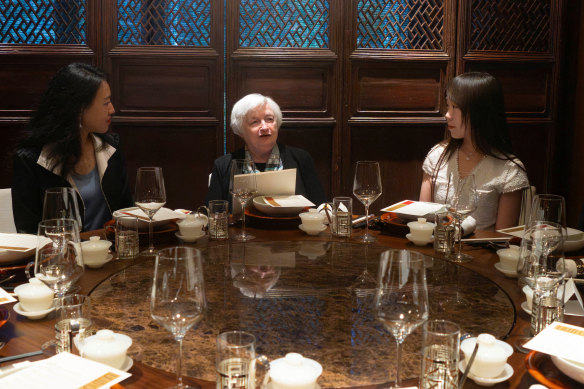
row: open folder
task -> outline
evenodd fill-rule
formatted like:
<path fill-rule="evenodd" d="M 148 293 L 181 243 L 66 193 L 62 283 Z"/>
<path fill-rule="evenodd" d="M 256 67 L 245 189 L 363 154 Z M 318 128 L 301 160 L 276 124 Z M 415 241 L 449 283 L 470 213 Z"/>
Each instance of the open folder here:
<path fill-rule="evenodd" d="M 271 195 L 269 196 L 284 195 L 291 195 L 295 194 L 296 182 L 296 168 L 292 169 L 287 169 L 276 171 L 271 171 L 255 173 L 249 173 L 255 175 L 256 179 L 256 187 L 257 189 L 256 196 Z M 250 174 L 243 174 L 234 176 L 234 188 L 238 188 L 241 184 L 241 182 Z M 236 199 L 232 199 L 233 209 L 233 214 L 237 215 L 241 214 L 241 203 Z"/>

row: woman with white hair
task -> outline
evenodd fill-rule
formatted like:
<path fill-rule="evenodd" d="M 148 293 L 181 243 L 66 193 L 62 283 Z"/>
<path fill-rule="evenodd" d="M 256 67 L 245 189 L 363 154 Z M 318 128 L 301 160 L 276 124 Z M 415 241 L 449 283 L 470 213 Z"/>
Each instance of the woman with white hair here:
<path fill-rule="evenodd" d="M 211 200 L 220 199 L 227 200 L 231 203 L 231 197 L 229 193 L 230 166 L 232 159 L 248 159 L 253 161 L 257 172 L 268 170 L 296 169 L 296 193 L 304 196 L 317 205 L 326 201 L 324 191 L 317 176 L 313 160 L 308 152 L 298 148 L 287 146 L 277 142 L 279 129 L 282 122 L 282 113 L 277 103 L 269 97 L 254 93 L 246 96 L 239 100 L 233 107 L 231 115 L 231 127 L 234 133 L 242 138 L 245 143 L 245 147 L 216 159 L 214 163 L 210 184 L 206 198 L 207 203 Z"/>

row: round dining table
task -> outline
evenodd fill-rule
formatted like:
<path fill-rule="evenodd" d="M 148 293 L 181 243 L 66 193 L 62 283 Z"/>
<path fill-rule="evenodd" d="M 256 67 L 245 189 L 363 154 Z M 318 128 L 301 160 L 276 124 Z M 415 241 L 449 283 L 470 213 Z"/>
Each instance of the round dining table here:
<path fill-rule="evenodd" d="M 256 238 L 246 243 L 204 238 L 192 243 L 183 242 L 170 233 L 156 241 L 156 248 L 185 245 L 199 249 L 203 258 L 207 311 L 201 323 L 187 333 L 183 345 L 183 371 L 187 383 L 203 388 L 215 387 L 215 339 L 219 333 L 229 330 L 245 330 L 257 336 L 257 353 L 266 355 L 270 361 L 291 352 L 298 352 L 321 363 L 324 371 L 317 383 L 323 388 L 384 388 L 395 380 L 396 348 L 395 339 L 376 320 L 372 309 L 379 258 L 386 249 L 407 249 L 425 254 L 426 279 L 430 304 L 430 319 L 446 319 L 458 323 L 464 336 L 475 336 L 481 333 L 489 333 L 512 345 L 520 338 L 529 333 L 530 317 L 521 307 L 525 297 L 515 278 L 508 278 L 493 266 L 500 261 L 494 250 L 479 246 L 464 245 L 463 250 L 474 257 L 470 262 L 452 263 L 434 251 L 432 245 L 416 246 L 402 236 L 380 231 L 371 231 L 377 238 L 376 242 L 367 245 L 354 240 L 333 237 L 328 229 L 316 236 L 309 236 L 297 228 L 263 226 L 247 227 Z M 175 383 L 174 368 L 176 345 L 171 335 L 151 318 L 149 310 L 150 290 L 155 258 L 142 256 L 129 260 L 117 259 L 114 252 L 114 259 L 98 269 L 87 268 L 79 282 L 79 292 L 90 295 L 92 304 L 91 319 L 95 330 L 106 328 L 131 336 L 133 343 L 127 354 L 132 358 L 131 377 L 120 383 L 123 388 L 167 388 Z M 11 315 L 0 329 L 1 357 L 39 350 L 43 343 L 55 336 L 55 312 L 40 320 L 30 320 L 14 312 L 11 305 L 4 305 Z M 402 356 L 402 381 L 416 387 L 420 370 L 422 328 L 417 328 L 405 341 Z M 539 382 L 526 370 L 526 355 L 515 351 L 508 361 L 514 371 L 512 377 L 492 388 L 527 388 Z M 538 366 L 544 374 L 561 375 L 546 355 L 539 355 Z M 584 317 L 566 316 L 566 322 L 584 327 Z M 475 237 L 486 238 L 498 236 L 495 232 L 476 231 Z M 94 235 L 106 236 L 104 230 L 83 233 L 84 238 Z M 468 378 L 464 388 L 480 387 Z M 354 236 L 361 234 L 362 230 L 354 229 Z M 46 357 L 41 355 L 29 359 L 36 360 Z M 561 380 L 574 383 L 563 376 Z"/>

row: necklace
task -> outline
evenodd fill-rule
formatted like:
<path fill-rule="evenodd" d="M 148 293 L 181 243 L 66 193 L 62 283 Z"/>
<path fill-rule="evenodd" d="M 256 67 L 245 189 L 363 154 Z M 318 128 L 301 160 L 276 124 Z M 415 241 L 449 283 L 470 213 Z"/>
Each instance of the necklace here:
<path fill-rule="evenodd" d="M 474 151 L 472 151 L 469 153 L 466 152 L 462 150 L 465 156 L 466 161 L 470 161 L 474 154 Z"/>

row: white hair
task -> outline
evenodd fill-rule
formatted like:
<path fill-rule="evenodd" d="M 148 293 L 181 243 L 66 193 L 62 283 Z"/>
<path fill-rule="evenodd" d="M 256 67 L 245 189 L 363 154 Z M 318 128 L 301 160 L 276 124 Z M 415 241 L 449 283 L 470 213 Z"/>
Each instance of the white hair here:
<path fill-rule="evenodd" d="M 257 93 L 253 93 L 245 96 L 235 103 L 232 109 L 231 116 L 231 127 L 234 134 L 242 136 L 243 128 L 243 120 L 248 113 L 250 111 L 260 106 L 267 104 L 271 108 L 274 113 L 276 121 L 276 127 L 278 130 L 282 122 L 282 114 L 280 108 L 276 102 L 269 97 Z"/>

